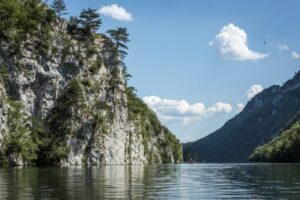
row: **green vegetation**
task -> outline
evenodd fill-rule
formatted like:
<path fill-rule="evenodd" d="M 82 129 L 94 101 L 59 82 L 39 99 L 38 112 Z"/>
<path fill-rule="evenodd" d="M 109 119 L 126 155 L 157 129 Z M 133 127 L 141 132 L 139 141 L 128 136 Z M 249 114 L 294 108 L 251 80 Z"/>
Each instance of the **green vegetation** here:
<path fill-rule="evenodd" d="M 184 149 L 184 160 L 189 162 L 189 158 L 193 158 L 195 161 L 216 162 L 246 162 L 251 153 L 259 146 L 263 143 L 267 143 L 280 133 L 282 129 L 285 129 L 289 120 L 295 116 L 300 109 L 300 88 L 295 86 L 295 84 L 299 83 L 300 71 L 294 77 L 282 86 L 273 86 L 266 89 L 249 101 L 243 111 L 224 124 L 224 126 L 207 136 L 194 142 L 183 145 Z"/>
<path fill-rule="evenodd" d="M 17 101 L 9 100 L 7 103 L 9 104 L 8 115 L 8 128 L 7 132 L 4 136 L 3 141 L 3 148 L 0 157 L 0 161 L 1 165 L 17 165 L 14 158 L 20 159 L 25 165 L 29 165 L 33 164 L 37 157 L 38 146 L 40 145 L 39 135 L 43 130 L 42 125 L 35 119 L 29 119 L 26 115 L 22 113 L 23 106 L 21 102 Z"/>
<path fill-rule="evenodd" d="M 126 45 L 127 41 L 128 43 L 129 41 L 128 37 L 129 35 L 126 28 L 120 28 L 120 27 L 115 30 L 108 30 L 107 32 L 110 36 L 112 40 L 113 41 L 115 46 L 116 52 L 118 55 L 120 59 L 120 60 L 124 60 L 125 56 L 126 58 L 127 52 L 125 51 L 129 48 Z"/>
<path fill-rule="evenodd" d="M 291 123 L 288 127 L 288 128 L 281 132 L 281 134 L 266 144 L 263 145 L 256 148 L 249 158 L 250 161 L 265 162 L 300 162 L 300 115 L 298 115 L 297 120 L 292 120 L 295 121 Z"/>
<path fill-rule="evenodd" d="M 172 152 L 173 157 L 175 162 L 182 162 L 182 148 L 179 140 L 165 127 L 164 126 L 165 140 L 166 140 L 165 142 L 166 144 L 171 146 Z"/>
<path fill-rule="evenodd" d="M 70 83 L 65 89 L 60 96 L 57 101 L 57 105 L 53 108 L 48 118 L 45 120 L 48 125 L 48 132 L 44 132 L 44 133 L 41 137 L 42 144 L 39 153 L 39 159 L 38 164 L 54 164 L 58 163 L 61 159 L 65 158 L 69 152 L 69 148 L 66 143 L 67 139 L 70 135 L 76 136 L 76 131 L 74 127 L 75 122 L 80 119 L 77 113 L 78 113 L 79 109 L 83 109 L 85 105 L 84 102 L 84 94 L 83 87 L 80 81 L 74 78 Z"/>
<path fill-rule="evenodd" d="M 67 29 L 69 34 L 74 35 L 78 35 L 79 33 L 79 19 L 75 16 L 71 16 L 68 22 L 68 24 Z"/>
<path fill-rule="evenodd" d="M 1 64 L 0 65 L 0 81 L 6 82 L 9 78 L 8 70 L 7 69 L 5 65 Z"/>
<path fill-rule="evenodd" d="M 97 11 L 98 10 L 87 8 L 89 9 L 84 9 L 80 14 L 79 18 L 79 22 L 81 26 L 81 28 L 85 36 L 86 36 L 89 38 L 91 38 L 92 34 L 93 33 L 97 31 L 100 27 L 102 22 L 101 21 L 100 16 Z"/>
<path fill-rule="evenodd" d="M 100 137 L 110 132 L 110 126 L 115 117 L 116 111 L 123 102 L 119 102 L 118 95 L 123 93 L 124 80 L 129 104 L 121 106 L 128 106 L 130 120 L 136 124 L 142 137 L 146 155 L 151 162 L 170 162 L 172 153 L 176 161 L 181 161 L 181 147 L 176 137 L 172 135 L 168 129 L 161 125 L 155 114 L 136 95 L 133 88 L 127 86 L 127 81 L 131 77 L 124 62 L 127 52 L 128 33 L 126 28 L 118 28 L 107 32 L 109 36 L 95 32 L 101 27 L 101 20 L 97 10 L 89 9 L 84 9 L 78 17 L 71 17 L 67 26 L 67 32 L 60 30 L 62 23 L 66 21 L 60 17 L 66 13 L 66 7 L 63 0 L 54 0 L 49 8 L 42 0 L 11 0 L 7 1 L 0 1 L 0 40 L 8 51 L 3 52 L 4 63 L 13 63 L 8 66 L 0 65 L 0 77 L 1 85 L 7 86 L 6 96 L 13 99 L 20 99 L 19 91 L 14 91 L 15 83 L 10 78 L 12 72 L 17 73 L 22 72 L 25 76 L 33 71 L 35 66 L 28 66 L 18 61 L 27 56 L 35 60 L 47 70 L 44 64 L 50 62 L 59 62 L 58 70 L 66 79 L 67 84 L 63 90 L 57 90 L 59 79 L 52 79 L 55 105 L 43 121 L 31 118 L 24 113 L 24 107 L 20 101 L 8 101 L 0 96 L 1 102 L 8 105 L 7 122 L 8 128 L 3 135 L 3 144 L 0 150 L 0 165 L 14 165 L 23 163 L 27 165 L 35 164 L 42 165 L 58 164 L 62 159 L 66 158 L 74 146 L 68 144 L 70 140 L 78 142 L 79 148 L 83 141 L 87 139 L 86 130 L 90 133 L 85 151 L 86 156 L 90 155 L 90 150 L 95 143 L 100 146 L 103 142 Z M 48 80 L 39 74 L 35 82 L 28 88 L 34 90 Z M 109 71 L 108 77 L 99 77 L 99 71 L 104 65 Z M 151 139 L 158 138 L 157 144 L 152 145 Z M 106 90 L 101 92 L 106 93 L 102 101 L 100 90 Z M 132 144 L 132 134 L 136 134 L 131 131 L 129 144 Z M 101 86 L 104 81 L 106 88 Z M 36 113 L 40 114 L 38 108 Z M 86 105 L 89 99 L 90 104 Z"/>
<path fill-rule="evenodd" d="M 127 71 L 127 67 L 125 63 L 124 62 L 125 56 L 126 58 L 128 48 L 126 45 L 129 41 L 128 36 L 129 38 L 129 35 L 127 31 L 127 28 L 120 28 L 120 27 L 114 30 L 108 30 L 107 32 L 110 36 L 111 38 L 114 43 L 114 47 L 112 50 L 113 57 L 114 57 L 116 62 L 116 66 L 121 67 L 122 67 L 122 71 L 126 84 L 126 86 L 128 81 L 131 77 L 131 76 Z"/>
<path fill-rule="evenodd" d="M 64 15 L 68 14 L 64 11 L 66 11 L 66 6 L 64 0 L 54 0 L 51 6 L 51 7 L 56 13 L 59 18 L 63 15 Z"/>
<path fill-rule="evenodd" d="M 127 88 L 126 91 L 128 102 L 127 104 L 129 113 L 129 118 L 139 127 L 140 127 L 143 140 L 145 154 L 150 162 L 150 163 L 154 163 L 158 161 L 149 145 L 150 139 L 154 137 L 158 137 L 160 133 L 164 135 L 165 140 L 159 140 L 156 146 L 160 151 L 162 162 L 166 163 L 170 163 L 170 157 L 168 154 L 168 148 L 170 148 L 175 162 L 182 162 L 182 150 L 181 145 L 178 139 L 165 127 L 160 123 L 157 117 L 153 111 L 139 98 L 136 95 L 133 88 Z"/>
<path fill-rule="evenodd" d="M 14 54 L 18 53 L 20 49 L 21 43 L 25 39 L 29 36 L 48 29 L 52 22 L 55 18 L 53 10 L 47 8 L 47 6 L 40 0 L 10 0 L 8 1 L 0 1 L 0 39 L 6 42 L 11 45 L 11 53 Z"/>

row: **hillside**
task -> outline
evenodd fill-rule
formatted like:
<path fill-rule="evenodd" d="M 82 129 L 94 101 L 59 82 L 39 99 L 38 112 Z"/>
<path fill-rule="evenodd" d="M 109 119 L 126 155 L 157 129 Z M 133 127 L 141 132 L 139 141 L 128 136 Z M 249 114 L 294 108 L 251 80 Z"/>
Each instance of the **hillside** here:
<path fill-rule="evenodd" d="M 271 140 L 279 134 L 282 129 L 286 128 L 289 120 L 293 118 L 300 109 L 300 71 L 294 77 L 281 86 L 275 85 L 268 88 L 250 100 L 245 107 L 243 111 L 230 120 L 222 127 L 218 130 L 203 138 L 194 142 L 184 146 L 184 159 L 187 160 L 192 157 L 195 161 L 220 162 L 245 162 L 255 148 Z"/>
<path fill-rule="evenodd" d="M 291 123 L 288 127 L 288 128 L 281 132 L 279 136 L 275 138 L 266 144 L 263 145 L 256 148 L 249 158 L 250 161 L 261 162 L 300 162 L 300 116 L 298 113 L 298 115 Z"/>
<path fill-rule="evenodd" d="M 136 95 L 133 88 L 127 85 L 128 75 L 123 59 L 126 54 L 127 30 L 123 28 L 108 31 L 109 34 L 96 33 L 101 24 L 101 20 L 94 10 L 88 9 L 83 11 L 79 18 L 72 18 L 68 21 L 58 17 L 56 13 L 40 0 L 12 0 L 0 2 L 0 131 L 0 165 L 62 165 L 66 166 L 77 165 L 122 164 L 166 163 L 181 162 L 182 152 L 180 143 L 172 133 L 160 123 L 155 115 Z"/>

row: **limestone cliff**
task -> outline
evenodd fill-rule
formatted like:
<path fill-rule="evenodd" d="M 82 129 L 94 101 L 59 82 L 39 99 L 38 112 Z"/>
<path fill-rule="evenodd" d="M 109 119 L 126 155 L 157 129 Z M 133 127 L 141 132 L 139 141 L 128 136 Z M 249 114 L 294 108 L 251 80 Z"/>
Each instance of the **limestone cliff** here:
<path fill-rule="evenodd" d="M 109 48 L 112 41 L 103 34 L 94 34 L 92 41 L 78 38 L 68 32 L 68 21 L 56 19 L 47 25 L 47 33 L 43 32 L 46 25 L 40 24 L 37 29 L 23 37 L 16 48 L 14 42 L 1 41 L 0 52 L 1 77 L 0 86 L 0 144 L 1 164 L 19 165 L 32 164 L 58 164 L 66 166 L 77 165 L 124 164 L 165 163 L 182 162 L 182 153 L 179 141 L 158 120 L 154 113 L 139 99 L 125 82 L 122 68 L 113 63 L 113 56 Z"/>

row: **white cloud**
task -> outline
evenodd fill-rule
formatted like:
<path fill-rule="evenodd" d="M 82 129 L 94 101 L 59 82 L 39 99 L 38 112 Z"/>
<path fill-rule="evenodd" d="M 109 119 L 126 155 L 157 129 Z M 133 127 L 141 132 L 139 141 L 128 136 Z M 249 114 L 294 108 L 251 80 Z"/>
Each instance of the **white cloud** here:
<path fill-rule="evenodd" d="M 292 58 L 297 60 L 300 59 L 300 54 L 289 47 L 288 45 L 284 44 L 279 44 L 278 47 L 280 51 L 285 51 L 289 53 L 290 53 L 290 54 Z"/>
<path fill-rule="evenodd" d="M 286 44 L 279 44 L 278 47 L 280 51 L 288 51 L 290 49 L 288 45 Z"/>
<path fill-rule="evenodd" d="M 245 60 L 257 60 L 265 58 L 269 55 L 268 54 L 264 54 L 256 52 L 255 52 L 250 49 L 249 48 L 247 40 L 247 33 L 243 30 L 231 23 L 226 26 L 225 26 L 221 29 L 219 34 L 216 35 L 214 40 L 209 43 L 212 46 L 216 47 L 224 58 L 230 60 L 238 60 L 242 61 Z"/>
<path fill-rule="evenodd" d="M 99 9 L 99 12 L 104 15 L 112 17 L 114 19 L 122 21 L 132 21 L 133 19 L 132 14 L 129 12 L 124 8 L 116 4 L 111 4 L 113 5 L 104 6 Z"/>
<path fill-rule="evenodd" d="M 293 51 L 292 54 L 292 58 L 295 59 L 299 59 L 300 57 L 300 56 L 297 52 Z"/>
<path fill-rule="evenodd" d="M 185 124 L 195 120 L 199 120 L 203 117 L 208 116 L 225 113 L 230 113 L 232 110 L 232 106 L 226 103 L 220 102 L 215 103 L 213 106 L 206 108 L 204 104 L 200 102 L 194 104 L 190 104 L 185 100 L 181 100 L 163 99 L 159 97 L 155 96 L 148 96 L 143 98 L 143 100 L 151 109 L 155 111 L 159 118 L 166 122 L 181 123 Z"/>
<path fill-rule="evenodd" d="M 236 107 L 237 105 L 237 111 L 238 113 L 242 111 L 244 109 L 245 105 L 242 103 L 237 103 Z"/>
<path fill-rule="evenodd" d="M 221 102 L 219 102 L 215 103 L 212 107 L 207 108 L 206 113 L 209 115 L 213 115 L 217 113 L 230 113 L 232 110 L 232 106 L 229 104 Z"/>
<path fill-rule="evenodd" d="M 189 134 L 185 132 L 184 131 L 182 138 L 181 136 L 180 141 L 185 143 L 188 142 L 194 141 L 194 138 Z"/>
<path fill-rule="evenodd" d="M 247 94 L 246 92 L 248 98 L 250 99 L 254 97 L 256 95 L 264 90 L 263 86 L 262 86 L 258 84 L 253 84 L 255 85 L 252 85 L 248 91 L 247 90 Z"/>

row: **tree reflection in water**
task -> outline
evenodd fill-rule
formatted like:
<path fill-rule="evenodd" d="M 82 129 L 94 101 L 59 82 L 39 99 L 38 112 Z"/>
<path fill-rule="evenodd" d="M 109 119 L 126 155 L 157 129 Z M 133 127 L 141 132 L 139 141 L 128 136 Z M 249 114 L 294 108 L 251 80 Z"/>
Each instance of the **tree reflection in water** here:
<path fill-rule="evenodd" d="M 46 199 L 74 199 L 76 200 L 95 199 L 180 199 L 184 198 L 189 199 L 281 199 L 300 199 L 300 165 L 296 164 L 194 164 L 192 165 L 184 164 L 178 165 L 138 165 L 126 166 L 120 165 L 83 168 L 78 167 L 70 168 L 22 168 L 0 169 L 0 199 L 9 200 Z"/>

